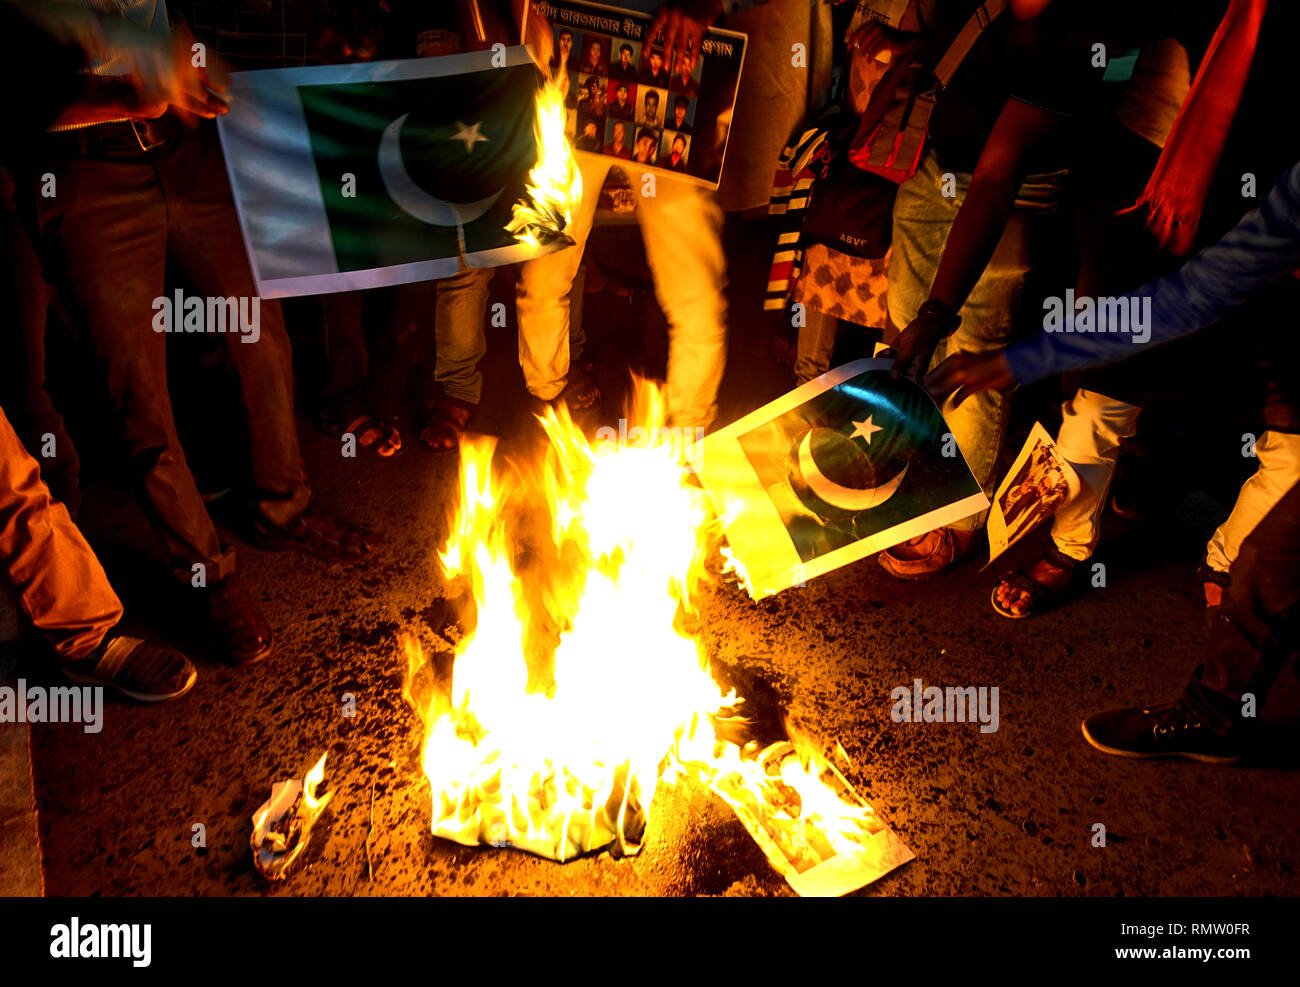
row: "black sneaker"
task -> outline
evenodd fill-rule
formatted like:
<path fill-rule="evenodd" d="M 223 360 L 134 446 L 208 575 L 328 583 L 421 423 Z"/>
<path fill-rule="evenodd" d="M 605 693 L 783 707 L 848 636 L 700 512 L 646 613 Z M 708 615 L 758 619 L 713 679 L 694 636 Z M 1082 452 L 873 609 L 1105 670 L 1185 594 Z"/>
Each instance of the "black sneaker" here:
<path fill-rule="evenodd" d="M 1202 716 L 1180 699 L 1174 702 L 1150 709 L 1132 707 L 1096 714 L 1082 722 L 1082 732 L 1090 745 L 1107 754 L 1133 758 L 1181 757 L 1209 763 L 1226 765 L 1237 763 L 1242 757 L 1241 743 L 1230 733 L 1220 734 L 1206 724 Z"/>
<path fill-rule="evenodd" d="M 160 702 L 180 697 L 191 689 L 197 678 L 196 668 L 183 654 L 171 648 L 136 638 L 111 632 L 88 658 L 64 665 L 64 676 L 78 684 L 107 687 L 140 702 Z"/>

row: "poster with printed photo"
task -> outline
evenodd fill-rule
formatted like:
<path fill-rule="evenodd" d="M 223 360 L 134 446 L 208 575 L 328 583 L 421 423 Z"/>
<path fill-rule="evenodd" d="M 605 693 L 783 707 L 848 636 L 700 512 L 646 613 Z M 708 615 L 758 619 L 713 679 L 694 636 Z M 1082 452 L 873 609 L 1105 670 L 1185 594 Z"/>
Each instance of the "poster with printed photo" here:
<path fill-rule="evenodd" d="M 1062 504 L 1080 490 L 1080 481 L 1072 466 L 1062 457 L 1051 437 L 1041 424 L 1036 422 L 1025 444 L 995 494 L 987 522 L 987 531 L 990 550 L 989 563 L 1048 518 L 1052 517 Z"/>
<path fill-rule="evenodd" d="M 630 122 L 634 120 L 636 109 L 636 100 L 638 92 L 638 87 L 636 83 L 621 79 L 610 77 L 606 93 L 606 113 L 611 119 L 622 120 Z"/>
<path fill-rule="evenodd" d="M 555 45 L 550 68 L 565 89 L 569 136 L 578 153 L 602 155 L 671 172 L 675 176 L 713 188 L 718 186 L 725 157 L 731 117 L 747 44 L 746 35 L 720 29 L 707 30 L 698 57 L 670 64 L 664 53 L 661 38 L 646 38 L 651 15 L 577 0 L 539 0 L 533 5 L 551 24 Z M 625 123 L 622 141 L 614 140 L 614 121 Z"/>
<path fill-rule="evenodd" d="M 648 127 L 640 126 L 635 129 L 632 161 L 637 164 L 649 166 L 654 166 L 658 158 L 658 146 L 661 132 Z"/>
<path fill-rule="evenodd" d="M 686 171 L 689 158 L 688 150 L 690 141 L 690 136 L 671 130 L 664 130 L 662 137 L 658 160 L 661 168 L 678 173 Z"/>
<path fill-rule="evenodd" d="M 629 161 L 632 157 L 633 124 L 626 120 L 610 118 L 606 125 L 606 138 L 603 153 L 608 156 Z"/>

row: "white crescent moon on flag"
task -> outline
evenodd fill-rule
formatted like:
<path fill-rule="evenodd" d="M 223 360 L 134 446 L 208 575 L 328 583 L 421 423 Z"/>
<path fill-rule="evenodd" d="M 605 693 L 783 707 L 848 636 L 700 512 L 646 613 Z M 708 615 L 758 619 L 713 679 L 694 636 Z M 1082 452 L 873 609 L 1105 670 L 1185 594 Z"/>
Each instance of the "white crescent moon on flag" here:
<path fill-rule="evenodd" d="M 378 151 L 378 167 L 381 178 L 390 197 L 404 212 L 427 224 L 442 226 L 454 226 L 466 224 L 477 219 L 487 212 L 501 195 L 503 188 L 483 199 L 467 203 L 448 202 L 432 196 L 418 185 L 407 172 L 403 162 L 399 138 L 401 129 L 409 114 L 405 114 L 393 121 L 385 128 Z"/>
<path fill-rule="evenodd" d="M 814 459 L 811 450 L 811 432 L 808 432 L 800 444 L 798 457 L 800 472 L 812 493 L 828 505 L 850 512 L 864 511 L 880 505 L 895 493 L 907 471 L 907 466 L 889 481 L 881 486 L 863 489 L 844 486 L 829 479 L 821 472 Z"/>

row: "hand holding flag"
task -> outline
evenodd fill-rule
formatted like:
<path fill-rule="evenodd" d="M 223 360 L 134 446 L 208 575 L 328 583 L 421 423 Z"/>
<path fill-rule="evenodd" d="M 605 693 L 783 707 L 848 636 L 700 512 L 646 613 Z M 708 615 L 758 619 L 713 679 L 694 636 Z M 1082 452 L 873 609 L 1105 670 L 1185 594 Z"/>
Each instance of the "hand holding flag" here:
<path fill-rule="evenodd" d="M 698 474 L 723 520 L 733 559 L 743 571 L 750 594 L 759 599 L 984 509 L 989 503 L 951 439 L 940 411 L 916 382 L 892 375 L 887 360 L 859 360 L 826 373 L 701 441 L 697 458 Z"/>

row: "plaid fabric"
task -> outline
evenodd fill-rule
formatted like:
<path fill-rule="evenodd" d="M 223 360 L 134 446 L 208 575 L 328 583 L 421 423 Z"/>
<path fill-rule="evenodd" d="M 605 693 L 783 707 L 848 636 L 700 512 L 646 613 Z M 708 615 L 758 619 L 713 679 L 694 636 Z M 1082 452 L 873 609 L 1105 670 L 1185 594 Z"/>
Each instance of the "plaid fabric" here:
<path fill-rule="evenodd" d="M 230 69 L 240 70 L 303 66 L 307 60 L 307 25 L 304 5 L 290 0 L 172 0 L 172 8 L 185 19 L 197 37 L 209 46 Z M 330 4 L 320 4 L 327 9 Z"/>
<path fill-rule="evenodd" d="M 120 16 L 145 30 L 166 36 L 169 29 L 167 10 L 163 0 L 83 0 L 83 5 L 102 14 L 110 16 Z M 122 74 L 124 70 L 117 55 L 110 54 L 94 60 L 87 65 L 86 71 L 91 74 L 111 76 Z"/>
<path fill-rule="evenodd" d="M 804 131 L 797 142 L 784 148 L 778 161 L 768 215 L 782 217 L 777 221 L 778 233 L 776 249 L 768 280 L 763 310 L 782 310 L 785 306 L 792 286 L 798 278 L 802 259 L 802 251 L 799 244 L 802 226 L 815 174 L 811 166 L 814 156 L 826 141 L 827 132 L 813 127 Z"/>

